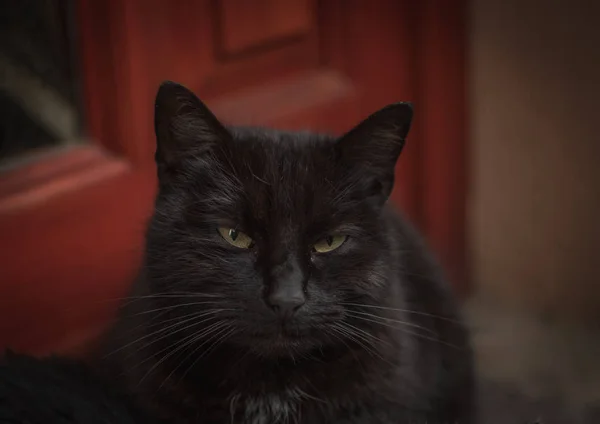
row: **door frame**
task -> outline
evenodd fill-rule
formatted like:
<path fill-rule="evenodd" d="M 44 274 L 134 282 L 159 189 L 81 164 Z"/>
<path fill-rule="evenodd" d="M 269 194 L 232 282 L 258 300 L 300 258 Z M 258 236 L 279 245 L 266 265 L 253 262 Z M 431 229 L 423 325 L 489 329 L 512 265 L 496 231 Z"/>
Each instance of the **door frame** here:
<path fill-rule="evenodd" d="M 421 75 L 416 102 L 416 117 L 421 146 L 420 187 L 421 225 L 435 251 L 439 257 L 456 292 L 463 297 L 468 295 L 472 288 L 468 266 L 467 225 L 467 200 L 469 176 L 469 159 L 467 59 L 468 39 L 468 1 L 426 0 L 420 2 L 417 61 Z"/>

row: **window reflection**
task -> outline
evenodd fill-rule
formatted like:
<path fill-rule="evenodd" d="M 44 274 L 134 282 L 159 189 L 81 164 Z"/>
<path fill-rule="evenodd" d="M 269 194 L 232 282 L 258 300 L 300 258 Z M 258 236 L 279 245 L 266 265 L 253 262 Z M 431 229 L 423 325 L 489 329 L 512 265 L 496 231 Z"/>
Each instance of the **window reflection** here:
<path fill-rule="evenodd" d="M 73 17 L 74 11 L 74 2 L 65 0 L 6 0 L 2 2 L 0 17 L 0 165 L 6 165 L 35 151 L 79 142 L 81 133 L 81 117 L 76 66 Z"/>

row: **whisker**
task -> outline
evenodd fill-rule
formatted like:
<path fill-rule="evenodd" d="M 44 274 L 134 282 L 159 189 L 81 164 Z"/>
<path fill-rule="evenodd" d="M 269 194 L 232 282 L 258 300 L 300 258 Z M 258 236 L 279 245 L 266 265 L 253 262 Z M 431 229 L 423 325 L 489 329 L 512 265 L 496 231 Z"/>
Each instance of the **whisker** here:
<path fill-rule="evenodd" d="M 218 302 L 208 301 L 206 302 L 200 302 L 182 303 L 159 308 L 148 310 L 133 314 L 128 314 L 127 317 L 133 317 L 142 315 L 146 315 L 151 313 L 175 309 L 182 307 L 189 306 L 197 306 L 211 304 L 218 304 Z"/>
<path fill-rule="evenodd" d="M 296 389 L 301 395 L 305 397 L 319 402 L 324 404 L 328 404 L 327 403 L 323 398 L 317 397 L 308 393 L 302 389 L 296 388 Z M 310 386 L 311 386 L 314 391 L 321 395 L 318 391 L 314 385 L 310 380 L 310 379 L 305 376 L 303 376 L 303 380 Z"/>
<path fill-rule="evenodd" d="M 434 335 L 438 334 L 436 332 L 430 329 L 423 326 L 405 321 L 381 316 L 364 312 L 358 311 L 347 311 L 346 313 L 347 315 L 358 319 L 364 317 L 362 316 L 367 316 L 372 318 L 401 324 L 405 326 L 420 329 Z M 369 321 L 367 318 L 365 321 Z"/>
<path fill-rule="evenodd" d="M 216 312 L 229 311 L 234 311 L 237 309 L 227 308 L 221 308 L 217 309 L 212 309 L 208 311 L 204 310 L 173 317 L 167 319 L 157 320 L 162 316 L 171 310 L 165 310 L 150 318 L 142 320 L 142 322 L 135 326 L 130 328 L 126 328 L 127 333 L 133 333 L 141 328 L 151 329 L 151 328 L 164 325 L 169 322 L 178 321 L 184 320 L 190 317 L 212 311 Z M 133 314 L 128 316 L 134 316 Z"/>
<path fill-rule="evenodd" d="M 386 345 L 390 346 L 389 342 L 384 340 L 369 333 L 364 330 L 346 322 L 344 322 L 343 325 L 353 330 L 357 336 L 361 334 L 362 334 L 364 338 L 369 338 L 379 342 Z"/>
<path fill-rule="evenodd" d="M 169 312 L 169 310 L 165 310 L 154 316 L 147 319 L 147 323 L 145 319 L 139 324 L 134 327 L 125 329 L 129 332 L 132 333 L 141 328 L 144 327 L 148 329 L 171 322 L 180 320 L 185 319 L 195 314 L 201 312 L 195 312 L 191 314 L 186 314 L 182 316 L 178 316 L 166 319 L 160 320 L 158 319 Z"/>
<path fill-rule="evenodd" d="M 351 347 L 347 344 L 343 337 L 339 336 L 328 328 L 326 328 L 326 332 L 337 339 L 343 344 L 347 347 L 348 351 L 351 353 L 355 360 L 363 369 L 364 372 L 366 372 L 366 368 L 365 370 L 364 365 L 362 362 Z"/>
<path fill-rule="evenodd" d="M 224 296 L 217 294 L 213 294 L 193 292 L 166 292 L 164 293 L 158 293 L 150 295 L 143 295 L 137 296 L 133 295 L 122 297 L 103 299 L 98 300 L 97 302 L 127 302 L 122 305 L 126 305 L 140 300 L 150 299 L 185 298 L 224 298 Z"/>
<path fill-rule="evenodd" d="M 200 316 L 192 314 L 191 318 L 184 319 L 176 323 L 144 335 L 128 343 L 109 353 L 105 355 L 105 359 L 106 358 L 127 348 L 147 338 L 152 337 L 196 319 L 202 316 L 213 314 L 221 311 L 219 310 L 212 310 L 208 311 L 199 312 L 196 314 L 204 314 Z"/>
<path fill-rule="evenodd" d="M 172 299 L 224 299 L 224 297 L 216 295 L 203 295 L 191 293 L 183 294 L 177 294 L 169 293 L 171 294 L 155 295 L 150 295 L 124 298 L 121 300 L 126 302 L 121 305 L 126 306 L 139 301 L 144 300 L 149 300 Z"/>
<path fill-rule="evenodd" d="M 394 364 L 385 358 L 379 352 L 377 348 L 372 342 L 368 343 L 368 346 L 363 345 L 360 341 L 355 339 L 354 341 L 358 343 L 366 349 L 372 355 L 392 366 L 396 366 Z M 342 322 L 338 323 L 349 332 L 347 333 L 356 337 L 358 335 L 354 333 L 351 329 L 346 327 L 349 324 Z M 367 342 L 366 340 L 364 341 Z"/>
<path fill-rule="evenodd" d="M 152 345 L 173 335 L 187 330 L 200 324 L 208 322 L 212 320 L 217 318 L 213 316 L 197 321 L 195 321 L 182 328 L 176 330 L 168 333 L 158 338 L 153 340 L 138 348 L 133 352 L 129 353 L 131 355 Z M 194 319 L 201 318 L 206 315 L 201 315 L 199 316 L 195 316 Z M 185 322 L 189 322 L 189 320 Z"/>
<path fill-rule="evenodd" d="M 463 324 L 459 320 L 434 314 L 418 311 L 408 309 L 396 308 L 389 307 L 376 305 L 363 304 L 344 302 L 341 305 L 352 306 L 370 308 L 401 312 L 417 315 L 425 316 L 446 321 L 451 322 L 457 324 Z"/>
<path fill-rule="evenodd" d="M 157 352 L 153 352 L 153 354 L 148 356 L 148 357 L 140 362 L 135 364 L 132 368 L 135 368 L 140 365 L 152 359 L 154 359 L 159 355 L 174 348 L 183 347 L 189 345 L 185 342 L 191 341 L 191 343 L 195 342 L 192 339 L 198 339 L 199 335 L 194 333 L 177 340 L 168 346 L 164 348 Z M 182 343 L 185 346 L 181 346 Z M 215 324 L 210 324 L 213 325 Z"/>
<path fill-rule="evenodd" d="M 359 319 L 366 321 L 375 323 L 391 328 L 395 330 L 401 331 L 407 334 L 413 335 L 416 337 L 438 343 L 452 348 L 462 350 L 459 346 L 447 342 L 436 337 L 427 336 L 423 334 L 416 332 L 408 330 L 402 326 L 395 326 L 388 323 L 378 321 L 362 317 L 355 316 L 354 318 Z"/>
<path fill-rule="evenodd" d="M 332 326 L 332 329 L 336 330 L 342 335 L 348 338 L 358 344 L 369 353 L 373 356 L 383 359 L 380 354 L 373 350 L 373 347 L 371 343 L 363 344 L 365 343 L 355 336 L 353 332 L 341 325 L 342 323 Z"/>
<path fill-rule="evenodd" d="M 206 335 L 209 334 L 215 330 L 215 328 L 221 328 L 226 324 L 223 320 L 213 324 L 207 328 L 202 332 L 195 337 L 188 341 L 184 343 L 181 342 L 181 340 L 171 345 L 177 348 L 165 355 L 152 366 L 138 382 L 138 386 L 162 363 L 176 353 L 182 349 L 194 343 L 199 340 Z"/>
<path fill-rule="evenodd" d="M 163 381 L 159 387 L 158 390 L 176 373 L 179 368 L 201 348 L 211 341 L 215 339 L 224 341 L 226 337 L 233 333 L 231 331 L 235 332 L 233 325 L 225 322 L 221 322 L 223 325 L 207 334 L 206 333 L 201 337 L 204 337 L 213 332 L 213 334 L 190 352 L 167 376 Z M 196 358 L 183 374 L 179 381 L 184 379 L 185 375 L 190 371 L 197 362 L 200 359 L 210 351 L 215 344 L 214 342 L 212 346 Z"/>
<path fill-rule="evenodd" d="M 228 328 L 223 331 L 221 331 L 213 336 L 212 339 L 216 338 L 209 348 L 205 350 L 202 354 L 198 356 L 182 375 L 180 381 L 184 379 L 187 374 L 201 358 L 207 355 L 214 350 L 225 341 L 238 330 L 231 324 Z M 193 351 L 192 355 L 195 353 Z"/>

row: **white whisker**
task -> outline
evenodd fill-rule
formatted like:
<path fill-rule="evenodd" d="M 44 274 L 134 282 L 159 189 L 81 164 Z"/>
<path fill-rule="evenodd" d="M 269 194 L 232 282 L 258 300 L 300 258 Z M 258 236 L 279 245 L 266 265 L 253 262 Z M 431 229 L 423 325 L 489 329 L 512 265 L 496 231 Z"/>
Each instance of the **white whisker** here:
<path fill-rule="evenodd" d="M 180 350 L 196 342 L 201 339 L 205 336 L 217 330 L 222 328 L 228 324 L 224 321 L 220 321 L 211 325 L 198 334 L 193 338 L 184 343 L 180 340 L 172 345 L 173 347 L 178 346 L 174 350 L 165 355 L 152 366 L 139 381 L 138 385 L 142 383 L 158 366 Z"/>
<path fill-rule="evenodd" d="M 427 332 L 434 335 L 438 333 L 430 329 L 417 324 L 412 323 L 405 321 L 381 316 L 364 312 L 358 311 L 347 311 L 346 315 L 357 318 L 362 318 L 363 316 L 368 317 L 375 319 L 383 320 L 385 322 L 391 322 L 399 324 L 409 327 L 416 328 Z M 368 318 L 364 320 L 369 321 Z"/>
<path fill-rule="evenodd" d="M 160 328 L 160 329 L 144 335 L 132 341 L 105 355 L 105 358 L 110 356 L 123 350 L 141 341 L 151 337 L 155 336 L 171 329 L 177 327 L 201 317 L 206 315 L 215 314 L 221 310 L 211 310 L 209 311 L 203 311 L 196 314 L 192 314 L 191 318 L 184 319 L 168 326 Z M 181 331 L 180 329 L 175 332 Z M 185 315 L 189 317 L 191 315 Z M 169 334 L 176 333 L 174 332 Z"/>
<path fill-rule="evenodd" d="M 462 324 L 459 320 L 434 314 L 418 311 L 407 309 L 397 308 L 375 305 L 364 304 L 344 302 L 340 305 L 351 306 L 378 309 L 407 313 L 417 315 L 425 316 L 446 321 L 451 322 L 457 324 Z"/>
<path fill-rule="evenodd" d="M 363 320 L 369 322 L 371 322 L 400 331 L 410 335 L 414 335 L 416 337 L 434 342 L 445 345 L 449 347 L 457 349 L 461 349 L 460 347 L 442 340 L 436 337 L 429 336 L 416 332 L 408 330 L 402 325 L 397 326 L 384 322 L 378 321 L 371 319 L 358 316 L 354 316 L 355 319 Z"/>

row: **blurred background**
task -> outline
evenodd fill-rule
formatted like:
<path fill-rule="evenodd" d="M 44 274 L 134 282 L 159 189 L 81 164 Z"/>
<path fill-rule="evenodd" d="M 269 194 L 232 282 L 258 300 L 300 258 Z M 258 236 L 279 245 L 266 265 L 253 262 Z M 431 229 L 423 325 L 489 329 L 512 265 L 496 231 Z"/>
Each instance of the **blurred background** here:
<path fill-rule="evenodd" d="M 597 104 L 600 94 L 600 2 L 589 0 L 369 0 L 4 0 L 0 5 L 0 346 L 41 355 L 54 352 L 84 356 L 113 318 L 118 298 L 126 295 L 141 259 L 144 227 L 155 194 L 153 99 L 160 81 L 171 79 L 189 86 L 224 122 L 341 133 L 385 104 L 406 99 L 415 102 L 415 123 L 397 170 L 397 185 L 391 200 L 401 206 L 427 236 L 463 303 L 473 333 L 479 368 L 484 384 L 484 402 L 490 423 L 529 422 L 598 423 L 600 406 L 600 261 L 596 258 L 600 241 L 600 143 Z"/>

